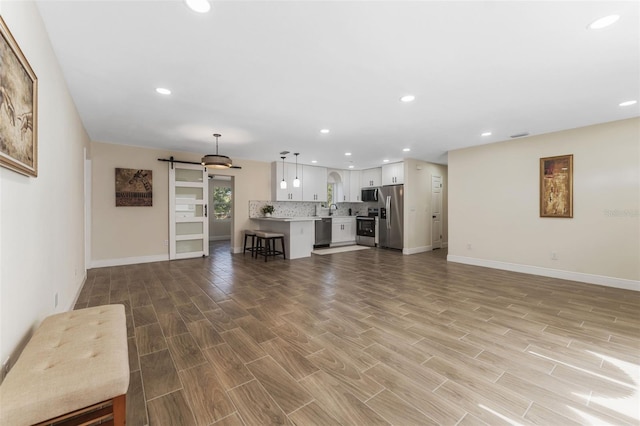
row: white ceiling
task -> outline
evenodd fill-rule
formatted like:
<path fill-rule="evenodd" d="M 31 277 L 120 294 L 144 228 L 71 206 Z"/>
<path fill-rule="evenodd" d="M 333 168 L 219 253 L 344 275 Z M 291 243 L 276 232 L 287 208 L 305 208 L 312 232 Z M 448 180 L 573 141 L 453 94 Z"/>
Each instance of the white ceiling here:
<path fill-rule="evenodd" d="M 638 2 L 588 1 L 583 2 L 459 1 L 213 1 L 210 14 L 196 14 L 181 1 L 46 1 L 37 3 L 84 125 L 92 140 L 207 154 L 215 152 L 213 133 L 221 133 L 219 152 L 234 159 L 279 160 L 279 151 L 300 152 L 300 164 L 317 160 L 319 165 L 345 169 L 352 162 L 356 169 L 379 166 L 384 158 L 394 162 L 406 157 L 446 164 L 448 150 L 509 139 L 512 134 L 528 132 L 532 135 L 639 116 L 639 105 L 623 108 L 617 104 L 640 97 L 640 7 Z M 596 31 L 585 28 L 595 19 L 614 13 L 622 16 L 614 26 Z M 398 101 L 405 93 L 417 96 L 413 104 Z M 155 93 L 156 86 L 172 89 L 170 97 Z M 329 134 L 319 134 L 322 127 L 331 129 Z M 479 136 L 484 131 L 494 132 L 490 137 Z"/>

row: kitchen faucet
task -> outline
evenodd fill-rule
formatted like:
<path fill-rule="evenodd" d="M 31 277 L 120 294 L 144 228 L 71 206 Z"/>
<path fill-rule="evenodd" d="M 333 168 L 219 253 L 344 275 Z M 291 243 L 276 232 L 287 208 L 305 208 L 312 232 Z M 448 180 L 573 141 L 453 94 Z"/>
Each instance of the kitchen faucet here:
<path fill-rule="evenodd" d="M 335 207 L 335 210 L 339 209 L 337 208 L 339 207 L 335 204 L 330 204 L 329 207 L 329 214 L 331 217 L 332 213 L 332 206 Z"/>

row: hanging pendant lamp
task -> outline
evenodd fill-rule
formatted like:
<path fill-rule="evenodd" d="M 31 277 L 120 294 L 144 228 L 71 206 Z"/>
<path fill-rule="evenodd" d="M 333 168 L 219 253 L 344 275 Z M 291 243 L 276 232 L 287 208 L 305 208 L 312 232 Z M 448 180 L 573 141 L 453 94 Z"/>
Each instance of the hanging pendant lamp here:
<path fill-rule="evenodd" d="M 282 176 L 283 176 L 282 180 L 280 183 L 280 188 L 283 189 L 287 189 L 287 184 L 284 177 L 285 175 L 284 170 L 285 164 L 284 166 L 284 161 L 286 157 L 284 156 L 282 156 L 283 172 Z"/>
<path fill-rule="evenodd" d="M 228 156 L 220 155 L 218 153 L 218 139 L 222 135 L 217 133 L 212 135 L 216 138 L 216 154 L 212 154 L 206 155 L 202 157 L 201 164 L 207 168 L 220 169 L 225 169 L 233 167 L 232 160 Z"/>
<path fill-rule="evenodd" d="M 293 182 L 293 187 L 297 188 L 300 187 L 301 182 L 300 181 L 297 175 L 297 166 L 298 162 L 297 160 L 299 153 L 294 153 L 294 154 L 296 158 L 296 176 Z"/>

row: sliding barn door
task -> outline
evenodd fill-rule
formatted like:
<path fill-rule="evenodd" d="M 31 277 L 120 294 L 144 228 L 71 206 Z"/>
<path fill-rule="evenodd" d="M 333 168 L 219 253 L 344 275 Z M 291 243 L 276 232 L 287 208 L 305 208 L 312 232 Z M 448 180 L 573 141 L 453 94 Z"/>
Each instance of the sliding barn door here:
<path fill-rule="evenodd" d="M 203 166 L 187 164 L 169 163 L 169 215 L 170 219 L 169 242 L 169 258 L 173 260 L 205 256 L 209 256 L 208 225 L 208 175 L 206 170 Z"/>
<path fill-rule="evenodd" d="M 432 242 L 431 244 L 433 249 L 442 248 L 442 192 L 443 188 L 442 177 L 432 175 L 431 209 L 432 215 Z"/>

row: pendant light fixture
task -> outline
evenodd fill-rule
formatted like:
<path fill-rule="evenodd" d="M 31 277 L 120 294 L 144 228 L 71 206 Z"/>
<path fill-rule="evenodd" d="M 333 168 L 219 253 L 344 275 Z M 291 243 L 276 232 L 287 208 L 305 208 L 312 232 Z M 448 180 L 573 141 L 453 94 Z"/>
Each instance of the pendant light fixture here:
<path fill-rule="evenodd" d="M 294 153 L 294 154 L 296 158 L 296 176 L 293 182 L 293 187 L 297 188 L 300 187 L 300 181 L 297 175 L 297 165 L 298 161 L 297 160 L 299 153 Z"/>
<path fill-rule="evenodd" d="M 283 176 L 282 180 L 280 183 L 280 188 L 283 189 L 287 189 L 287 184 L 284 177 L 285 175 L 284 170 L 285 164 L 284 166 L 284 161 L 286 157 L 284 156 L 282 156 L 283 172 L 282 176 Z"/>
<path fill-rule="evenodd" d="M 222 135 L 217 133 L 212 135 L 216 138 L 216 153 L 212 154 L 206 155 L 202 157 L 201 164 L 207 168 L 220 169 L 227 169 L 233 167 L 232 161 L 228 156 L 220 155 L 218 153 L 218 139 Z"/>

